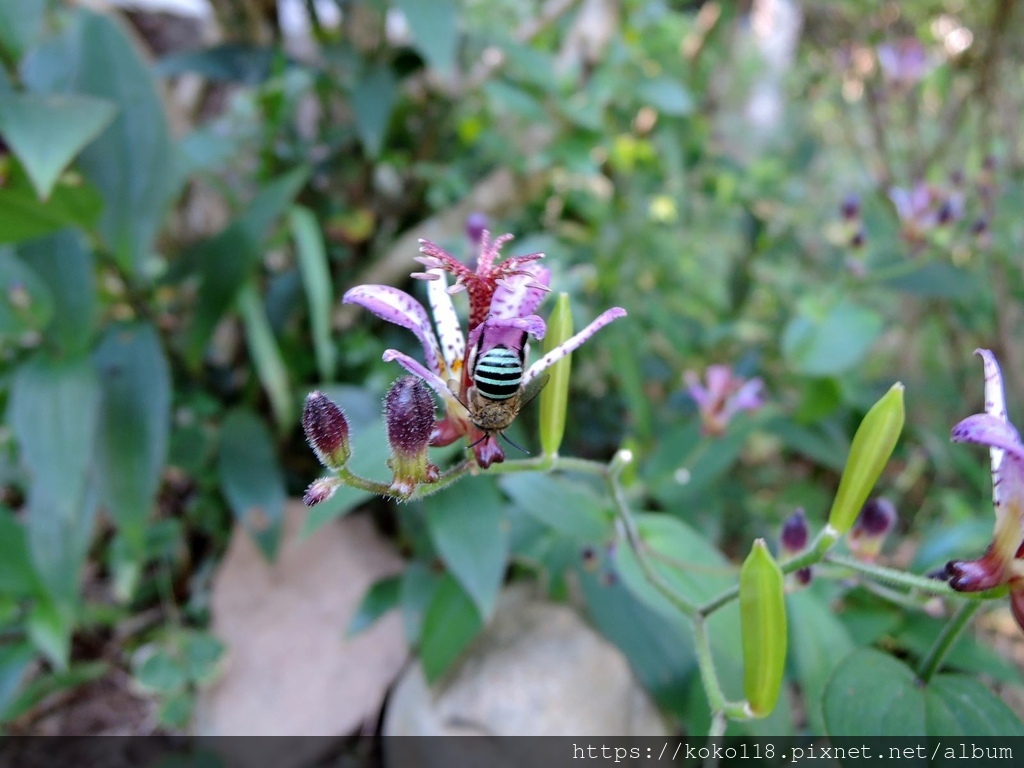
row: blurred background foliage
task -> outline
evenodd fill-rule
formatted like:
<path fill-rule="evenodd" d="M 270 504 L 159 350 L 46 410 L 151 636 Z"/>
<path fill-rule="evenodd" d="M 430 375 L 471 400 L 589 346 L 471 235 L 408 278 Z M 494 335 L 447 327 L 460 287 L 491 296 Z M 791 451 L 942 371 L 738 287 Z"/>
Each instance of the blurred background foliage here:
<path fill-rule="evenodd" d="M 775 2 L 360 0 L 297 3 L 217 0 L 207 21 L 85 8 L 52 0 L 0 0 L 0 400 L 0 720 L 25 731 L 52 695 L 120 668 L 161 698 L 163 726 L 185 727 L 195 688 L 215 675 L 220 643 L 206 632 L 210 579 L 236 523 L 273 559 L 285 507 L 320 471 L 297 426 L 304 395 L 319 387 L 344 406 L 353 424 L 354 467 L 373 477 L 387 473 L 379 400 L 399 370 L 379 359 L 386 346 L 417 354 L 410 336 L 337 301 L 344 289 L 370 281 L 410 287 L 417 238 L 427 237 L 468 258 L 467 215 L 486 213 L 492 231 L 517 234 L 507 253 L 547 252 L 553 287 L 571 293 L 578 327 L 612 304 L 630 312 L 575 355 L 565 456 L 604 458 L 625 445 L 638 457 L 628 492 L 671 557 L 722 570 L 801 505 L 816 529 L 824 518 L 855 427 L 867 407 L 897 379 L 906 384 L 907 430 L 882 483 L 901 518 L 884 556 L 919 573 L 984 550 L 992 528 L 984 454 L 948 444 L 950 425 L 980 408 L 982 375 L 975 347 L 993 348 L 1003 363 L 1012 410 L 1024 401 L 1022 230 L 1024 150 L 1017 127 L 1024 103 L 1022 19 L 1011 1 Z M 405 574 L 373 588 L 355 621 L 357 629 L 398 604 L 430 678 L 443 672 L 483 625 L 506 578 L 540 578 L 554 598 L 578 600 L 595 626 L 624 651 L 665 712 L 693 734 L 708 727 L 687 628 L 653 607 L 614 534 L 609 504 L 599 490 L 562 475 L 468 479 L 444 493 L 401 508 L 345 488 L 306 519 L 307 534 L 352 510 L 369 511 L 409 558 Z M 821 691 L 835 663 L 824 650 L 876 644 L 903 655 L 922 654 L 938 624 L 923 611 L 899 611 L 862 588 L 819 582 L 793 597 L 791 682 L 806 695 Z M 765 382 L 767 406 L 735 417 L 721 436 L 706 435 L 682 375 L 718 363 Z M 949 665 L 1020 686 L 1021 672 L 983 642 L 966 641 Z M 822 729 L 816 708 L 794 717 L 786 704 L 769 721 L 741 726 L 756 733 Z M 740 675 L 737 632 L 719 627 L 719 661 L 727 686 Z M 535 415 L 527 408 L 509 434 L 535 448 Z M 303 23 L 289 31 L 284 6 Z"/>

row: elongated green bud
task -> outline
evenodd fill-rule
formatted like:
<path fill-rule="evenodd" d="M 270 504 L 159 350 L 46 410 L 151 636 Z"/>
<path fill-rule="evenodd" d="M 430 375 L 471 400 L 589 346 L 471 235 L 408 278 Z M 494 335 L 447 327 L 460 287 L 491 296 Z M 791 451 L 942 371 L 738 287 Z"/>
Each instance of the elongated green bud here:
<path fill-rule="evenodd" d="M 548 368 L 549 379 L 547 384 L 540 394 L 540 441 L 544 455 L 553 456 L 557 454 L 564 435 L 571 368 L 571 354 L 567 354 Z M 560 293 L 555 306 L 548 320 L 544 344 L 544 354 L 549 353 L 573 336 L 573 322 L 568 293 Z"/>
<path fill-rule="evenodd" d="M 783 679 L 787 649 L 787 621 L 784 597 L 784 576 L 768 549 L 763 539 L 757 539 L 740 572 L 739 592 L 744 670 L 744 693 L 753 716 L 759 718 L 768 716 L 775 707 Z"/>
<path fill-rule="evenodd" d="M 903 385 L 897 382 L 875 404 L 864 417 L 853 439 L 849 455 L 828 519 L 828 524 L 838 536 L 845 534 L 852 526 L 890 457 L 902 430 L 904 420 Z"/>

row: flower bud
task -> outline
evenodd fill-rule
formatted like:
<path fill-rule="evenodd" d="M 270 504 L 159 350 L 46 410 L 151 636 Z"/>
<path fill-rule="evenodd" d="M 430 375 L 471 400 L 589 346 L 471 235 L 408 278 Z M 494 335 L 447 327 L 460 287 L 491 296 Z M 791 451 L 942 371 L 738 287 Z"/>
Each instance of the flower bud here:
<path fill-rule="evenodd" d="M 893 504 L 885 498 L 877 497 L 868 500 L 863 507 L 849 535 L 848 543 L 853 553 L 862 559 L 872 561 L 876 558 L 888 534 L 893 528 L 897 520 L 897 513 Z"/>
<path fill-rule="evenodd" d="M 828 523 L 837 535 L 842 535 L 849 531 L 890 457 L 902 430 L 904 420 L 903 385 L 897 382 L 872 407 L 861 422 L 853 439 L 850 451 L 829 516 Z"/>
<path fill-rule="evenodd" d="M 788 557 L 799 553 L 806 547 L 809 536 L 809 528 L 803 508 L 797 508 L 792 515 L 785 520 L 781 529 L 780 540 L 782 552 Z"/>
<path fill-rule="evenodd" d="M 860 202 L 859 198 L 856 194 L 852 193 L 846 196 L 843 200 L 840 207 L 840 211 L 843 218 L 848 221 L 856 219 L 860 216 Z"/>
<path fill-rule="evenodd" d="M 471 244 L 476 245 L 480 244 L 484 232 L 488 227 L 488 220 L 486 215 L 481 212 L 473 212 L 467 216 L 465 227 L 466 235 Z"/>
<path fill-rule="evenodd" d="M 314 481 L 306 490 L 303 496 L 303 502 L 305 506 L 311 507 L 330 499 L 342 484 L 341 480 L 335 477 L 326 477 Z"/>
<path fill-rule="evenodd" d="M 321 392 L 315 391 L 307 395 L 302 422 L 305 436 L 322 464 L 329 469 L 336 470 L 344 466 L 351 456 L 349 437 L 349 425 L 343 412 L 333 401 Z"/>
<path fill-rule="evenodd" d="M 754 717 L 765 717 L 773 711 L 779 695 L 784 673 L 787 648 L 787 620 L 784 593 L 784 578 L 781 570 L 770 553 L 763 539 L 757 539 L 740 570 L 739 593 L 744 671 L 744 693 Z"/>
<path fill-rule="evenodd" d="M 556 456 L 563 438 L 566 418 L 571 364 L 571 353 L 561 358 L 549 368 L 549 381 L 540 394 L 540 441 L 544 455 Z M 573 322 L 568 294 L 561 293 L 547 323 L 547 328 L 544 343 L 544 353 L 547 355 L 573 336 Z"/>
<path fill-rule="evenodd" d="M 405 376 L 394 383 L 385 398 L 384 407 L 388 440 L 392 450 L 392 456 L 388 463 L 394 473 L 394 479 L 391 489 L 396 496 L 403 497 L 410 495 L 417 484 L 435 482 L 439 475 L 438 468 L 427 461 L 427 451 L 435 420 L 434 401 L 422 380 L 413 376 Z"/>

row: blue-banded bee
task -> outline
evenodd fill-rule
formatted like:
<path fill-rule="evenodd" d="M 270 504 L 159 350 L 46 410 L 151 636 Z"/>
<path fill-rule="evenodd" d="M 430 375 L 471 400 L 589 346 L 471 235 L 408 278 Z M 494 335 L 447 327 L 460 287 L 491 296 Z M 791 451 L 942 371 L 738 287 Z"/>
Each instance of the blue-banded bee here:
<path fill-rule="evenodd" d="M 534 378 L 525 388 L 523 384 L 526 333 L 517 349 L 499 343 L 480 355 L 478 350 L 471 372 L 472 386 L 468 389 L 466 406 L 473 424 L 485 433 L 485 437 L 498 435 L 511 425 L 523 407 L 536 397 L 548 380 L 547 375 Z M 527 451 L 506 438 L 508 442 L 520 450 Z"/>

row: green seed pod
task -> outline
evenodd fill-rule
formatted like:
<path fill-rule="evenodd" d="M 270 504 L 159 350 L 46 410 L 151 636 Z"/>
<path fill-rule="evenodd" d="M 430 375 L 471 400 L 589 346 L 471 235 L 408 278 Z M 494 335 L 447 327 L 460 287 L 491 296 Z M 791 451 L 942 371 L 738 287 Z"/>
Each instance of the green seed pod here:
<path fill-rule="evenodd" d="M 853 439 L 850 451 L 829 516 L 828 523 L 838 536 L 845 534 L 852 526 L 890 457 L 902 430 L 904 420 L 903 385 L 897 382 L 875 404 L 864 417 Z"/>
<path fill-rule="evenodd" d="M 753 716 L 760 718 L 769 715 L 775 707 L 782 685 L 787 649 L 787 621 L 784 597 L 784 576 L 768 549 L 763 539 L 757 539 L 740 572 L 739 592 L 744 670 L 744 693 Z"/>
<path fill-rule="evenodd" d="M 540 440 L 543 453 L 550 456 L 556 455 L 561 444 L 564 434 L 571 367 L 571 353 L 555 363 L 548 369 L 549 379 L 540 396 Z M 544 343 L 544 354 L 550 352 L 573 336 L 573 322 L 568 294 L 561 292 L 547 322 L 547 327 Z"/>

